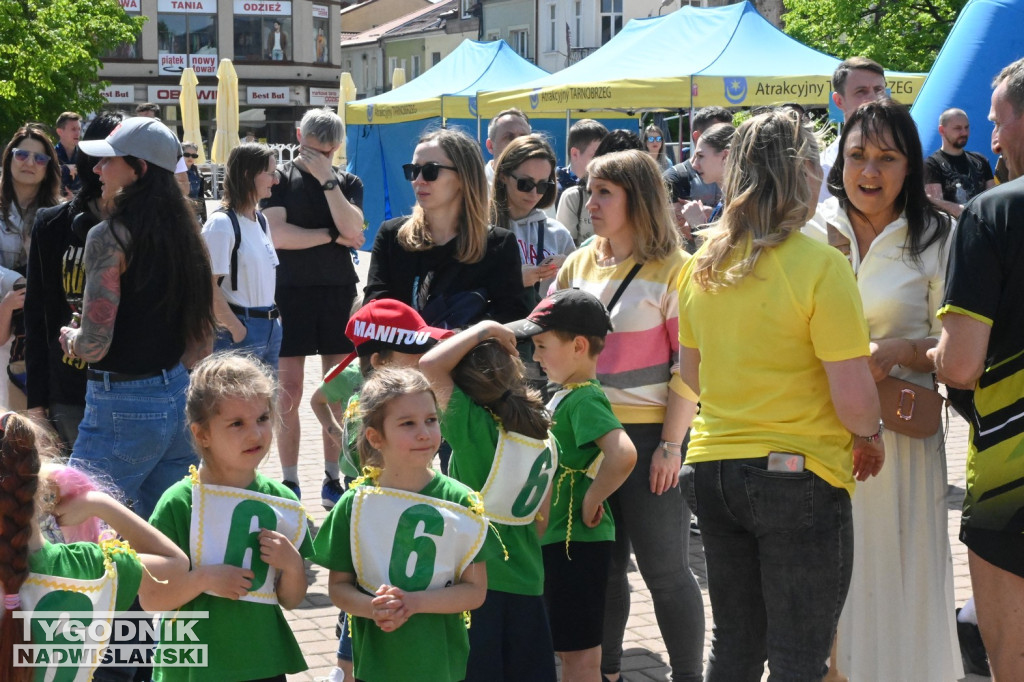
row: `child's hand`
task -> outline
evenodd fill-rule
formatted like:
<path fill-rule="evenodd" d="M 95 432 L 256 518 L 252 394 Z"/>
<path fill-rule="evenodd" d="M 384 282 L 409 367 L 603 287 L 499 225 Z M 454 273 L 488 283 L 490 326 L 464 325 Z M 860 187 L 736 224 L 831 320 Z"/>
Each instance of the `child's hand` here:
<path fill-rule="evenodd" d="M 476 338 L 477 344 L 492 338 L 498 341 L 502 348 L 513 357 L 518 357 L 515 334 L 509 329 L 503 325 L 493 320 L 484 320 L 473 327 L 477 331 Z"/>
<path fill-rule="evenodd" d="M 61 527 L 74 526 L 82 523 L 91 518 L 96 517 L 102 518 L 102 511 L 105 505 L 116 502 L 107 494 L 99 491 L 87 491 L 79 495 L 69 498 L 61 498 L 54 509 L 53 514 Z"/>
<path fill-rule="evenodd" d="M 260 557 L 263 562 L 272 567 L 282 571 L 293 568 L 297 563 L 301 565 L 302 559 L 297 550 L 287 537 L 276 531 L 265 529 L 261 529 L 259 536 L 260 550 Z"/>
<path fill-rule="evenodd" d="M 585 525 L 590 528 L 594 528 L 598 526 L 604 514 L 603 500 L 596 500 L 597 495 L 592 495 L 589 489 L 584 497 L 582 505 L 582 520 Z"/>
<path fill-rule="evenodd" d="M 254 574 L 251 570 L 225 564 L 199 567 L 197 570 L 203 571 L 206 586 L 205 590 L 225 598 L 236 600 L 246 595 L 251 587 Z"/>
<path fill-rule="evenodd" d="M 383 631 L 388 632 L 394 631 L 410 619 L 411 613 L 405 603 L 405 592 L 395 586 L 381 585 L 376 592 L 377 596 L 371 600 L 374 621 Z"/>

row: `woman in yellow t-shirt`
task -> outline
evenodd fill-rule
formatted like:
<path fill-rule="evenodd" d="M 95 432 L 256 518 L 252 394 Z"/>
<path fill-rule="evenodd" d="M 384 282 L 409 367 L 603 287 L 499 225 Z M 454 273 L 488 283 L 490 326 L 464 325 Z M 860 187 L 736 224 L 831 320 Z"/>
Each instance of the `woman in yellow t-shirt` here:
<path fill-rule="evenodd" d="M 838 617 L 848 590 L 853 549 L 851 495 L 855 481 L 878 473 L 883 462 L 878 401 L 868 364 L 868 336 L 857 288 L 848 263 L 837 250 L 801 234 L 800 229 L 813 214 L 821 180 L 816 139 L 792 111 L 776 110 L 749 119 L 737 131 L 725 168 L 723 216 L 680 276 L 679 317 L 682 379 L 700 394 L 701 410 L 694 424 L 681 482 L 701 525 L 715 627 L 706 681 L 760 681 L 766 657 L 773 674 L 790 679 L 817 679 L 823 675 Z"/>

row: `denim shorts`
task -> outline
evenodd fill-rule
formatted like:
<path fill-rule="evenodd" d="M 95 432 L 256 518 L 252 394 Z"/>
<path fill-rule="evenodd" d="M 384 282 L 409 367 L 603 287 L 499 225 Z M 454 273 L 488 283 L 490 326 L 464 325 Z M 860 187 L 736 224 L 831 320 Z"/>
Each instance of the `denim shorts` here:
<path fill-rule="evenodd" d="M 234 351 L 252 355 L 273 369 L 277 371 L 282 338 L 282 328 L 280 319 L 270 319 L 251 317 L 247 314 L 235 314 L 247 330 L 246 336 L 239 342 L 233 342 L 229 331 L 225 329 L 219 330 L 215 342 L 214 351 Z M 271 308 L 250 308 L 249 310 L 265 311 Z"/>
<path fill-rule="evenodd" d="M 87 383 L 85 411 L 69 462 L 118 487 L 138 515 L 147 518 L 166 489 L 188 474 L 188 466 L 198 463 L 184 414 L 185 396 L 190 377 L 181 363 L 157 376 L 133 381 L 115 382 L 105 376 L 103 380 L 90 379 Z"/>

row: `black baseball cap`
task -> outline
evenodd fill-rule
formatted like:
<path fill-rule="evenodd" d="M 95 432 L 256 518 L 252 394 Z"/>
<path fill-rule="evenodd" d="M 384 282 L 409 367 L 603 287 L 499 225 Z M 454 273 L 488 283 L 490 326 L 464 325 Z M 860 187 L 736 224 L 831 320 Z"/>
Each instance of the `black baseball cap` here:
<path fill-rule="evenodd" d="M 526 318 L 505 325 L 520 339 L 528 338 L 546 331 L 556 330 L 584 336 L 592 336 L 604 338 L 608 332 L 613 330 L 608 312 L 600 300 L 593 295 L 580 289 L 573 288 L 561 290 L 542 300 Z"/>

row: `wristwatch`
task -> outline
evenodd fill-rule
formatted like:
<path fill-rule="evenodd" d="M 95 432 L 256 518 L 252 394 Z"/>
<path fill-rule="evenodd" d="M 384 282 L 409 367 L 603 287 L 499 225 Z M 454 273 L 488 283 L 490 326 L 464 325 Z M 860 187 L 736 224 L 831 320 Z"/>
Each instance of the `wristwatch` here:
<path fill-rule="evenodd" d="M 874 434 L 869 436 L 856 436 L 870 443 L 875 443 L 880 441 L 883 433 L 885 429 L 884 422 L 880 419 L 878 431 Z"/>
<path fill-rule="evenodd" d="M 322 190 L 327 191 L 331 190 L 338 186 L 337 180 L 332 179 L 325 182 L 321 185 Z"/>

